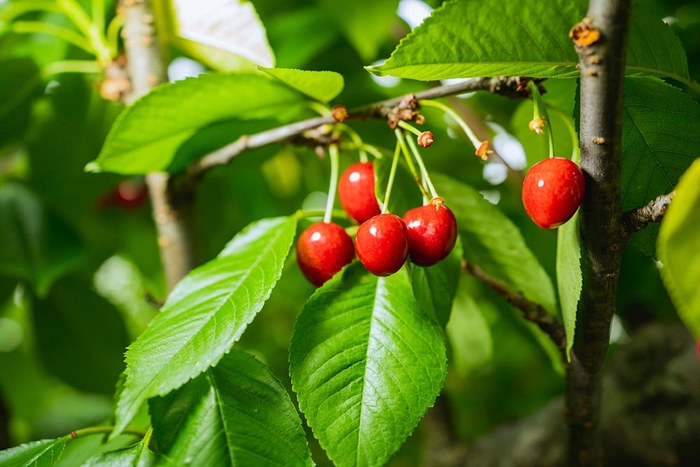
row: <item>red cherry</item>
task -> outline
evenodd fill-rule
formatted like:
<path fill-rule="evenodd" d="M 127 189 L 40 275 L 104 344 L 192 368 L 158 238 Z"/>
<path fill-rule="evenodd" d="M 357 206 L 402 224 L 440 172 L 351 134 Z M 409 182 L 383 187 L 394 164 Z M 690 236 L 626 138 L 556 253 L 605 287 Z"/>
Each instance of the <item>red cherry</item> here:
<path fill-rule="evenodd" d="M 333 223 L 319 222 L 308 227 L 300 236 L 297 243 L 297 260 L 300 268 L 305 277 L 318 288 L 353 260 L 354 254 L 353 241 L 340 225 Z"/>
<path fill-rule="evenodd" d="M 583 199 L 585 191 L 585 181 L 581 169 L 570 159 L 559 157 L 551 157 L 534 164 L 525 177 L 522 192 L 522 200 L 526 211 L 529 216 L 539 227 L 549 229 L 558 227 L 567 221 L 573 216 Z"/>
<path fill-rule="evenodd" d="M 378 214 L 359 226 L 355 240 L 355 247 L 358 257 L 367 270 L 376 276 L 388 276 L 398 271 L 404 264 L 408 256 L 408 242 L 406 226 L 401 218 L 393 214 Z"/>
<path fill-rule="evenodd" d="M 431 266 L 447 257 L 455 245 L 457 236 L 457 224 L 453 212 L 446 206 L 441 198 L 435 198 L 430 204 L 412 209 L 404 214 L 403 219 L 407 227 L 410 257 L 412 262 L 420 266 Z"/>
<path fill-rule="evenodd" d="M 375 194 L 375 178 L 373 162 L 359 162 L 352 165 L 344 171 L 339 180 L 338 193 L 341 204 L 348 215 L 360 224 L 381 213 Z"/>

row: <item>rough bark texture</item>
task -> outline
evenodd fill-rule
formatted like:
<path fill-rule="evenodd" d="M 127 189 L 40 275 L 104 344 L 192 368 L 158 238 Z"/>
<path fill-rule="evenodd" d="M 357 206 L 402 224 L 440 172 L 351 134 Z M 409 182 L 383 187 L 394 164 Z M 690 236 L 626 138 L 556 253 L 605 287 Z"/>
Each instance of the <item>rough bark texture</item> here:
<path fill-rule="evenodd" d="M 622 118 L 622 92 L 631 0 L 591 0 L 587 16 L 572 29 L 572 36 L 580 61 L 580 130 L 581 166 L 586 179 L 586 194 L 580 211 L 583 287 L 578 309 L 576 332 L 571 362 L 567 369 L 567 390 L 564 414 L 569 426 L 569 459 L 572 466 L 602 466 L 601 438 L 599 434 L 601 390 L 601 368 L 608 348 L 610 325 L 614 312 L 622 245 L 620 221 L 620 173 Z"/>
<path fill-rule="evenodd" d="M 165 173 L 151 173 L 146 177 L 153 208 L 153 216 L 158 233 L 158 244 L 160 249 L 168 291 L 196 265 L 193 238 L 192 205 L 193 197 L 192 193 L 174 195 L 169 185 L 169 176 Z M 167 80 L 165 65 L 154 24 L 154 16 L 151 2 L 147 0 L 136 1 L 132 0 L 121 1 L 120 11 L 124 18 L 123 38 L 128 61 L 127 65 L 131 82 L 131 94 L 127 99 L 127 103 L 137 99 Z"/>
<path fill-rule="evenodd" d="M 695 342 L 687 331 L 679 326 L 650 325 L 633 334 L 631 341 L 615 352 L 602 380 L 604 390 L 602 402 L 603 412 L 600 428 L 602 435 L 602 459 L 607 466 L 622 467 L 700 466 L 700 365 L 698 361 Z M 562 417 L 563 399 L 557 399 L 526 419 L 504 425 L 468 446 L 458 442 L 449 443 L 449 437 L 431 441 L 428 446 L 436 452 L 426 457 L 425 465 L 433 467 L 461 466 L 478 467 L 562 467 L 567 465 L 567 429 Z M 442 435 L 441 429 L 431 430 L 434 438 Z"/>

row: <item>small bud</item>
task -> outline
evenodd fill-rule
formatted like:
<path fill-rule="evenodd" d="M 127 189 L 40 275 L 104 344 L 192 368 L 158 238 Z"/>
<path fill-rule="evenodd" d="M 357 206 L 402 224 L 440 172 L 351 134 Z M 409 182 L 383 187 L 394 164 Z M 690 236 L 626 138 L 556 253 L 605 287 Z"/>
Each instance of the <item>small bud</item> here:
<path fill-rule="evenodd" d="M 475 154 L 479 157 L 484 161 L 488 160 L 488 155 L 493 154 L 493 150 L 490 149 L 490 144 L 488 140 L 486 140 L 482 142 L 481 143 L 477 149 Z"/>
<path fill-rule="evenodd" d="M 342 122 L 346 120 L 348 117 L 348 113 L 346 107 L 342 105 L 337 105 L 332 108 L 331 113 L 334 120 L 338 122 Z"/>
<path fill-rule="evenodd" d="M 544 128 L 546 124 L 546 122 L 544 118 L 538 117 L 539 118 L 535 118 L 529 122 L 529 129 L 534 132 L 538 134 L 543 134 L 544 132 Z"/>
<path fill-rule="evenodd" d="M 600 39 L 600 31 L 593 27 L 591 18 L 584 18 L 581 22 L 577 23 L 570 31 L 569 36 L 578 47 L 586 47 L 596 42 Z"/>
<path fill-rule="evenodd" d="M 417 138 L 417 143 L 422 147 L 426 148 L 431 146 L 434 142 L 434 135 L 429 131 L 423 131 Z"/>
<path fill-rule="evenodd" d="M 425 120 L 425 117 L 421 114 L 416 114 L 414 120 L 417 125 L 421 125 L 424 124 Z"/>
<path fill-rule="evenodd" d="M 445 201 L 444 198 L 437 196 L 439 197 L 435 197 L 429 202 L 438 209 L 441 205 L 443 205 Z"/>
<path fill-rule="evenodd" d="M 73 430 L 70 434 L 71 438 L 74 439 L 77 437 L 77 433 L 74 431 Z"/>

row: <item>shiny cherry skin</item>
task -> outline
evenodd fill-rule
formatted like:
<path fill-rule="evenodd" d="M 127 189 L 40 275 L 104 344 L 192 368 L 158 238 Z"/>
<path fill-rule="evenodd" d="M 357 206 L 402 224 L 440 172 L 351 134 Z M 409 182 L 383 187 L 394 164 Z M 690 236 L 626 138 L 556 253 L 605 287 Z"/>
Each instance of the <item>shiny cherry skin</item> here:
<path fill-rule="evenodd" d="M 374 167 L 372 162 L 359 162 L 350 166 L 344 171 L 339 180 L 338 191 L 338 195 L 342 206 L 349 216 L 360 224 L 381 213 L 375 194 L 375 180 Z"/>
<path fill-rule="evenodd" d="M 379 214 L 366 221 L 358 228 L 355 240 L 355 247 L 358 257 L 367 270 L 376 276 L 388 276 L 398 271 L 404 264 L 408 256 L 408 245 L 407 228 L 402 219 L 393 214 Z"/>
<path fill-rule="evenodd" d="M 434 265 L 447 257 L 454 247 L 457 237 L 457 224 L 453 212 L 446 206 L 441 198 L 435 198 L 430 204 L 412 209 L 404 214 L 403 219 L 408 231 L 409 254 L 412 262 L 417 265 L 425 267 Z"/>
<path fill-rule="evenodd" d="M 574 214 L 582 202 L 585 192 L 585 182 L 583 174 L 578 165 L 569 159 L 560 157 L 552 157 L 543 160 L 533 165 L 525 177 L 523 184 L 522 195 L 523 204 L 528 215 L 539 227 L 547 229 L 556 228 L 569 220 Z"/>
<path fill-rule="evenodd" d="M 297 243 L 297 261 L 304 276 L 314 285 L 318 287 L 322 285 L 354 259 L 354 248 L 352 239 L 340 225 L 333 223 L 318 222 L 307 228 L 300 236 Z"/>

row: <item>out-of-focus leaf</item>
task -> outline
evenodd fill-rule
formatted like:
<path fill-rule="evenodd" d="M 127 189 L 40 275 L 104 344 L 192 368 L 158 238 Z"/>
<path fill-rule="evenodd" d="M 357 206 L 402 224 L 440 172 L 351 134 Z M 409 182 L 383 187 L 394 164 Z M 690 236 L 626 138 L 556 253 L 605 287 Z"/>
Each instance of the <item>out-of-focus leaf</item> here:
<path fill-rule="evenodd" d="M 115 382 L 124 368 L 123 353 L 129 342 L 124 324 L 118 312 L 112 305 L 92 291 L 90 283 L 71 276 L 59 280 L 45 299 L 36 299 L 32 305 L 38 347 L 46 369 L 73 386 L 84 391 L 112 394 Z"/>
<path fill-rule="evenodd" d="M 270 43 L 275 53 L 278 67 L 302 67 L 312 58 L 332 45 L 339 36 L 339 32 L 330 18 L 317 6 L 283 13 L 274 17 L 266 24 Z M 293 42 L 290 37 L 294 38 Z"/>
<path fill-rule="evenodd" d="M 0 110 L 0 147 L 6 143 L 20 137 L 29 122 L 32 98 L 36 96 L 41 84 L 40 72 L 33 60 L 25 58 L 0 61 Z"/>
<path fill-rule="evenodd" d="M 312 98 L 325 103 L 329 102 L 339 94 L 343 90 L 344 84 L 343 76 L 338 73 L 329 71 L 312 71 L 295 69 L 275 68 L 269 68 L 259 67 L 259 69 L 269 74 L 296 90 Z"/>
<path fill-rule="evenodd" d="M 168 393 L 216 364 L 239 338 L 247 326 L 261 309 L 279 278 L 296 231 L 296 217 L 285 217 L 262 220 L 252 224 L 232 239 L 217 258 L 192 271 L 174 288 L 162 309 L 146 330 L 130 347 L 126 355 L 127 367 L 127 379 L 117 404 L 114 437 L 123 430 L 148 398 Z"/>
<path fill-rule="evenodd" d="M 700 285 L 700 236 L 697 229 L 700 224 L 700 212 L 698 208 L 700 201 L 700 161 L 696 161 L 680 179 L 675 196 L 664 217 L 659 234 L 657 252 L 662 263 L 661 276 L 681 319 L 696 338 L 700 339 Z"/>
<path fill-rule="evenodd" d="M 567 358 L 570 358 L 570 352 L 574 342 L 577 308 L 582 288 L 581 251 L 579 234 L 578 211 L 568 222 L 558 228 L 557 245 L 557 283 L 562 314 L 567 340 Z"/>
<path fill-rule="evenodd" d="M 234 349 L 219 362 L 216 366 L 178 390 L 164 397 L 152 400 L 150 406 L 155 429 L 154 436 L 159 449 L 173 465 L 194 465 L 201 467 L 228 465 L 248 465 L 265 466 L 269 465 L 302 466 L 313 465 L 299 416 L 286 391 L 277 378 L 261 363 L 249 354 Z"/>
<path fill-rule="evenodd" d="M 53 281 L 72 268 L 82 259 L 84 252 L 82 243 L 70 227 L 49 211 L 33 193 L 18 183 L 11 182 L 0 185 L 0 271 L 4 274 L 31 282 L 40 296 L 44 296 L 48 291 Z"/>
<path fill-rule="evenodd" d="M 623 108 L 624 113 L 623 126 L 621 180 L 622 210 L 628 210 L 640 207 L 662 194 L 672 191 L 679 178 L 695 159 L 700 157 L 700 104 L 679 90 L 656 79 L 647 78 L 643 79 L 629 78 L 625 80 Z M 632 236 L 631 242 L 639 247 L 647 254 L 654 256 L 654 247 L 659 228 L 658 224 L 653 224 Z"/>
<path fill-rule="evenodd" d="M 88 171 L 107 171 L 129 174 L 142 174 L 167 168 L 173 159 L 179 147 L 199 130 L 220 121 L 234 119 L 285 118 L 296 105 L 303 101 L 302 95 L 279 82 L 261 75 L 245 73 L 233 74 L 210 73 L 197 77 L 162 85 L 136 102 L 122 113 L 113 126 L 98 158 L 87 166 Z"/>
<path fill-rule="evenodd" d="M 429 407 L 433 404 L 444 383 L 446 372 L 446 351 L 440 326 L 423 311 L 414 298 L 408 271 L 404 268 L 394 275 L 379 278 L 368 274 L 357 261 L 322 286 L 307 302 L 297 320 L 290 350 L 290 372 L 294 389 L 298 396 L 300 407 L 315 435 L 336 465 L 384 465 L 400 447 Z"/>

